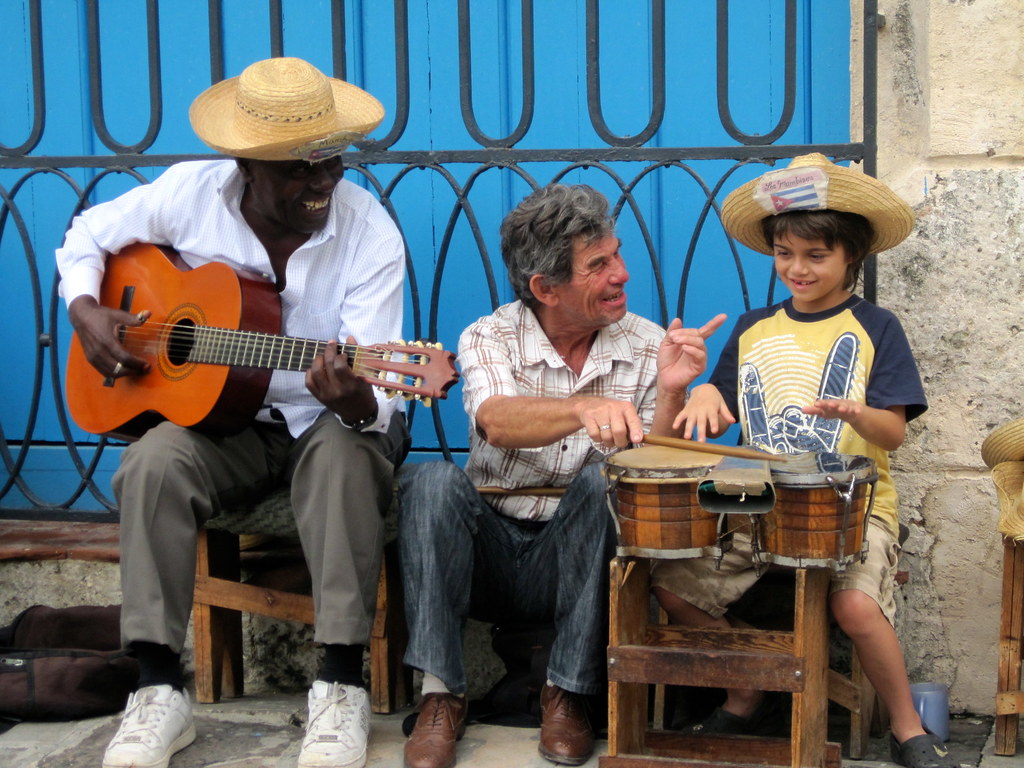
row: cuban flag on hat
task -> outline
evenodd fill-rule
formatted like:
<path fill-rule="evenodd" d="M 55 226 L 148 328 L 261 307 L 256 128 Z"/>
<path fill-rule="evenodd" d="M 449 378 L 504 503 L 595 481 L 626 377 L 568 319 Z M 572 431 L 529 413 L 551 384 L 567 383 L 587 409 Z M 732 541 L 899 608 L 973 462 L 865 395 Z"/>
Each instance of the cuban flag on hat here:
<path fill-rule="evenodd" d="M 827 206 L 828 177 L 822 169 L 811 167 L 783 169 L 765 174 L 756 186 L 753 195 L 755 200 L 763 209 L 772 214 L 777 214 L 797 210 L 824 210 Z"/>

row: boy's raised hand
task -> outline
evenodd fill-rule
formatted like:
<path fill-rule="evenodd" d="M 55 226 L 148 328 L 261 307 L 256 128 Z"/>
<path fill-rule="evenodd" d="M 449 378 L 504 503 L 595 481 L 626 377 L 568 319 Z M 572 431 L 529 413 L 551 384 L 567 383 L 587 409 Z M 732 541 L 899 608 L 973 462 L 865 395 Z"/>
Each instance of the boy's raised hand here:
<path fill-rule="evenodd" d="M 705 342 L 727 319 L 726 314 L 719 314 L 699 328 L 683 328 L 681 319 L 677 318 L 672 321 L 658 351 L 658 387 L 666 391 L 683 393 L 693 380 L 703 373 L 707 365 L 707 351 Z"/>
<path fill-rule="evenodd" d="M 686 404 L 673 421 L 673 429 L 683 428 L 682 437 L 703 442 L 709 437 L 716 437 L 725 431 L 735 420 L 718 389 L 713 384 L 705 383 L 692 389 Z"/>

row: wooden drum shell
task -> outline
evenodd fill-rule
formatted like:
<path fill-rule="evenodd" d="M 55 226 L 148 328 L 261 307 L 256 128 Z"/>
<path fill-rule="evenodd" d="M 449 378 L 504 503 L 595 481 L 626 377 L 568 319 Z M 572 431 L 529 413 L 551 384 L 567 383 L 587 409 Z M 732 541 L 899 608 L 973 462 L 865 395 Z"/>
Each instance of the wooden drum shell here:
<path fill-rule="evenodd" d="M 820 487 L 804 488 L 775 485 L 776 506 L 762 518 L 762 547 L 770 556 L 824 562 L 852 557 L 860 553 L 863 541 L 868 486 L 862 482 L 855 487 L 848 519 L 844 502 L 832 487 Z"/>
<path fill-rule="evenodd" d="M 831 567 L 839 571 L 862 554 L 866 543 L 866 526 L 873 500 L 875 483 L 877 479 L 874 462 L 864 457 L 836 455 L 850 462 L 852 471 L 836 471 L 815 477 L 799 476 L 788 478 L 783 474 L 773 474 L 776 502 L 772 510 L 761 516 L 758 527 L 762 548 L 770 562 L 787 565 Z"/>
<path fill-rule="evenodd" d="M 656 483 L 636 483 L 620 479 L 616 489 L 617 513 L 621 546 L 649 549 L 672 550 L 700 548 L 714 545 L 717 539 L 718 515 L 707 512 L 697 502 L 698 477 L 688 481 Z"/>
<path fill-rule="evenodd" d="M 705 510 L 698 502 L 698 485 L 711 468 L 707 456 L 693 452 L 655 447 L 642 447 L 614 455 L 606 462 L 606 473 L 609 479 L 609 502 L 614 512 L 619 534 L 619 554 L 671 558 L 702 556 L 717 544 L 719 515 Z"/>

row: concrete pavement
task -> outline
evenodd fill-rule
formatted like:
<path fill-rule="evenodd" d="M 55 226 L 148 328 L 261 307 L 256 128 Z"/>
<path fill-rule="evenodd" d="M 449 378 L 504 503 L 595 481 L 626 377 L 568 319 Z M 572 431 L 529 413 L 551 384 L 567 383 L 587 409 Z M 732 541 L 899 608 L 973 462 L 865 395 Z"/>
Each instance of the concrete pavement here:
<path fill-rule="evenodd" d="M 172 759 L 169 768 L 294 768 L 302 738 L 306 712 L 304 695 L 256 694 L 209 705 L 196 705 L 197 741 Z M 116 715 L 66 723 L 20 723 L 0 735 L 0 764 L 6 768 L 99 768 L 104 748 L 116 729 L 120 716 Z M 538 730 L 472 724 L 458 747 L 457 758 L 460 768 L 552 768 L 537 752 Z M 952 719 L 949 748 L 961 765 L 973 768 L 1020 768 L 1024 763 L 1024 738 L 1016 757 L 998 757 L 993 754 L 992 717 L 960 717 Z M 368 766 L 401 767 L 404 739 L 400 726 L 408 710 L 390 716 L 373 715 Z M 873 738 L 868 758 L 860 761 L 844 760 L 844 768 L 883 768 L 891 765 L 885 739 Z M 829 717 L 831 738 L 843 741 L 845 725 L 840 714 Z M 607 741 L 600 740 L 597 753 L 585 766 L 594 768 L 607 747 Z"/>

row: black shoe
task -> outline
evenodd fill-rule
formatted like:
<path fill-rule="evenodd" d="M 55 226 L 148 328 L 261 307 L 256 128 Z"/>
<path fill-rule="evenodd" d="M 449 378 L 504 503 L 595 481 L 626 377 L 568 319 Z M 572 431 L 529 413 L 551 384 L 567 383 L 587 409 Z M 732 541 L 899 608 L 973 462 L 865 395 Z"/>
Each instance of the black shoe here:
<path fill-rule="evenodd" d="M 942 740 L 936 735 L 928 733 L 913 737 L 902 743 L 898 742 L 890 732 L 890 752 L 892 760 L 898 764 L 910 768 L 958 768 L 959 764 L 950 755 Z"/>
<path fill-rule="evenodd" d="M 745 718 L 728 712 L 718 706 L 703 722 L 690 726 L 689 733 L 693 735 L 735 735 L 780 736 L 786 735 L 785 717 L 777 698 L 766 695 L 752 714 Z"/>

